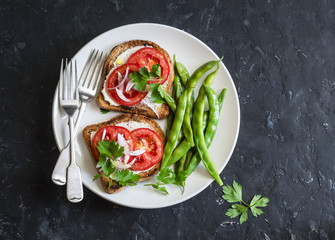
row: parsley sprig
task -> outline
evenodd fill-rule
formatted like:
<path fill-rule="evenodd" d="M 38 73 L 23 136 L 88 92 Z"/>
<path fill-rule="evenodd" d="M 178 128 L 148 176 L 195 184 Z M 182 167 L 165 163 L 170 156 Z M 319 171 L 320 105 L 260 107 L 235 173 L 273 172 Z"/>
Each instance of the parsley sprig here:
<path fill-rule="evenodd" d="M 158 64 L 154 64 L 151 68 L 151 69 L 150 73 L 149 71 L 146 67 L 140 68 L 139 67 L 139 71 L 135 71 L 129 74 L 129 78 L 134 84 L 135 82 L 134 89 L 140 91 L 144 91 L 147 87 L 148 81 L 155 80 L 153 81 L 158 81 L 158 82 L 150 84 L 151 100 L 156 103 L 166 103 L 165 97 L 166 95 L 165 90 L 162 88 L 161 83 L 161 66 Z"/>
<path fill-rule="evenodd" d="M 182 183 L 181 185 L 181 180 L 177 178 L 175 174 L 171 168 L 164 168 L 166 169 L 162 169 L 157 177 L 157 182 L 153 184 L 145 184 L 145 186 L 151 186 L 159 191 L 160 193 L 165 194 L 169 194 L 166 188 L 167 187 L 161 186 L 163 185 L 172 184 L 179 185 L 183 187 Z"/>
<path fill-rule="evenodd" d="M 139 67 L 139 71 L 135 71 L 129 74 L 129 77 L 132 82 L 135 83 L 134 88 L 136 90 L 141 91 L 145 91 L 147 84 L 149 80 L 160 80 L 161 74 L 161 67 L 159 64 L 155 64 L 151 67 L 151 71 L 149 73 L 149 71 L 146 67 L 140 68 Z"/>
<path fill-rule="evenodd" d="M 100 111 L 102 114 L 106 114 L 110 112 L 111 111 L 101 108 L 100 107 Z"/>
<path fill-rule="evenodd" d="M 240 225 L 248 219 L 248 210 L 250 209 L 254 217 L 257 217 L 265 212 L 258 208 L 259 207 L 266 207 L 268 202 L 270 201 L 268 197 L 263 197 L 260 195 L 255 195 L 252 199 L 250 203 L 251 204 L 248 204 L 242 200 L 242 186 L 234 180 L 233 185 L 234 186 L 231 186 L 227 184 L 221 187 L 224 194 L 222 197 L 224 199 L 229 203 L 236 203 L 231 206 L 226 213 L 227 217 L 234 218 L 240 215 Z M 238 204 L 235 202 L 239 202 L 243 204 Z"/>
<path fill-rule="evenodd" d="M 161 91 L 164 91 L 160 83 L 152 83 L 151 85 L 150 83 L 151 100 L 156 103 L 164 103 L 166 102 L 164 97 L 164 93 Z"/>
<path fill-rule="evenodd" d="M 93 178 L 93 182 L 94 181 L 105 175 L 108 177 L 109 183 L 108 187 L 111 187 L 116 180 L 120 185 L 124 186 L 129 185 L 131 186 L 136 185 L 140 178 L 140 175 L 134 173 L 126 169 L 120 170 L 116 170 L 115 163 L 116 159 L 124 155 L 124 148 L 119 146 L 120 145 L 113 140 L 111 142 L 107 140 L 102 140 L 104 141 L 99 141 L 97 148 L 100 151 L 99 164 L 101 167 L 104 174 L 98 174 Z"/>

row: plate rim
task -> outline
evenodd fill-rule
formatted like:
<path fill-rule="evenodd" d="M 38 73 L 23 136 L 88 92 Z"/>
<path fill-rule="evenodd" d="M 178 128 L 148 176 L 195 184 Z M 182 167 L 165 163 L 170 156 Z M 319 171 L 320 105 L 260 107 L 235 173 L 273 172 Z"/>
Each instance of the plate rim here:
<path fill-rule="evenodd" d="M 93 38 L 80 48 L 72 58 L 76 58 L 80 51 L 87 47 L 90 43 L 112 31 L 116 31 L 117 29 L 130 27 L 141 26 L 145 26 L 149 27 L 152 26 L 166 28 L 179 32 L 186 35 L 201 44 L 215 56 L 219 59 L 217 55 L 212 49 L 199 39 L 191 34 L 185 31 L 168 25 L 156 23 L 131 23 L 113 28 L 101 33 Z M 109 199 L 104 193 L 101 193 L 95 189 L 94 189 L 89 186 L 83 181 L 83 185 L 92 192 L 102 198 L 108 201 L 121 206 L 138 209 L 155 209 L 169 207 L 186 201 L 192 198 L 196 195 L 200 193 L 205 189 L 211 184 L 213 183 L 214 179 L 210 179 L 212 180 L 205 184 L 200 188 L 195 191 L 184 198 L 169 202 L 169 204 L 165 204 L 156 206 L 155 207 L 137 206 L 126 204 Z M 236 100 L 237 106 L 236 113 L 237 111 L 237 121 L 236 132 L 234 138 L 233 143 L 228 155 L 227 160 L 218 170 L 220 175 L 228 163 L 235 149 L 239 134 L 240 128 L 240 104 L 238 95 L 236 87 L 232 77 L 230 73 L 223 62 L 221 60 L 220 65 L 224 70 L 227 75 L 233 86 L 233 93 Z M 59 80 L 54 92 L 52 107 L 52 125 L 54 137 L 59 153 L 62 149 L 59 142 L 56 137 L 55 115 L 57 111 L 55 101 L 58 101 L 58 96 Z"/>

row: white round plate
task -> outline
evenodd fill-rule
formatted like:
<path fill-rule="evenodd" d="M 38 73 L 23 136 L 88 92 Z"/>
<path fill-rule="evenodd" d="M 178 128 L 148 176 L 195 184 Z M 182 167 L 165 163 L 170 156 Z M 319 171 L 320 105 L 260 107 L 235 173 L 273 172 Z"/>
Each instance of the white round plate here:
<path fill-rule="evenodd" d="M 75 138 L 76 144 L 76 160 L 81 169 L 83 183 L 86 187 L 99 196 L 107 200 L 117 204 L 129 207 L 145 209 L 161 208 L 177 204 L 189 199 L 204 190 L 213 180 L 201 163 L 189 177 L 186 182 L 185 192 L 182 194 L 181 190 L 178 186 L 172 185 L 166 186 L 169 193 L 168 195 L 163 195 L 154 190 L 152 187 L 144 186 L 145 183 L 151 183 L 155 182 L 155 178 L 126 189 L 116 194 L 109 194 L 105 193 L 101 184 L 100 180 L 92 181 L 93 177 L 97 174 L 97 171 L 82 137 L 82 131 L 85 126 L 105 121 L 121 113 L 118 112 L 111 112 L 103 115 L 94 99 L 87 107 L 82 119 L 77 133 Z M 150 40 L 158 44 L 168 52 L 171 57 L 175 54 L 176 60 L 183 63 L 191 74 L 201 65 L 207 61 L 220 59 L 211 49 L 198 39 L 191 35 L 181 30 L 165 25 L 145 23 L 127 25 L 110 30 L 98 36 L 85 45 L 74 57 L 78 65 L 78 75 L 80 75 L 89 54 L 92 49 L 99 49 L 108 53 L 116 46 L 123 42 L 136 39 Z M 221 61 L 219 71 L 213 84 L 212 88 L 219 94 L 223 88 L 227 88 L 218 128 L 213 142 L 210 148 L 210 153 L 215 164 L 219 172 L 223 170 L 229 160 L 235 146 L 239 130 L 240 116 L 238 96 L 232 79 L 228 71 Z M 57 87 L 56 89 L 53 101 L 52 117 L 54 134 L 58 149 L 62 149 L 69 138 L 66 113 L 59 105 Z M 159 125 L 165 130 L 166 124 L 166 120 L 158 120 Z M 197 88 L 195 92 L 197 96 Z"/>

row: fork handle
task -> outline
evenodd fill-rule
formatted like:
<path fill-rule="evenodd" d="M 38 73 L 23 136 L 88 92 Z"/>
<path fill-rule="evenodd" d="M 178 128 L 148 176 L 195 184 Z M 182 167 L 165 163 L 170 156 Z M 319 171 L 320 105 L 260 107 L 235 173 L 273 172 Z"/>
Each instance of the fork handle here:
<path fill-rule="evenodd" d="M 87 103 L 82 101 L 81 104 L 78 115 L 76 121 L 74 128 L 74 132 L 76 133 L 79 127 L 80 122 L 84 112 L 86 108 Z"/>
<path fill-rule="evenodd" d="M 61 152 L 55 166 L 51 177 L 53 182 L 58 185 L 65 185 L 66 183 L 66 170 L 69 165 L 70 161 L 70 149 L 69 142 L 67 145 Z"/>
<path fill-rule="evenodd" d="M 66 180 L 67 168 L 69 166 L 70 162 L 70 148 L 69 141 L 66 146 L 60 153 L 59 158 L 58 158 L 51 177 L 53 182 L 58 185 L 64 185 L 66 184 Z M 83 102 L 82 101 L 79 111 L 76 121 L 75 125 L 75 129 L 74 132 L 76 133 L 78 129 L 81 119 L 86 108 L 87 103 Z"/>
<path fill-rule="evenodd" d="M 73 117 L 69 115 L 70 136 L 70 164 L 68 168 L 67 169 L 67 197 L 69 201 L 76 203 L 76 202 L 80 202 L 83 198 L 83 190 L 80 169 L 76 163 L 75 157 L 75 153 L 74 128 Z"/>

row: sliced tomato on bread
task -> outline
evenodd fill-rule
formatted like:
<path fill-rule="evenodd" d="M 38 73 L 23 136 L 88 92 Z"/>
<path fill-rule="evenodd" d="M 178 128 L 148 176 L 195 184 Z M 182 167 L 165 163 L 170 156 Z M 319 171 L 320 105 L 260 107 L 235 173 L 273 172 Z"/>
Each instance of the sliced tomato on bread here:
<path fill-rule="evenodd" d="M 136 65 L 138 68 L 146 67 L 150 70 L 153 65 L 158 63 L 161 67 L 161 83 L 164 90 L 169 93 L 174 79 L 174 72 L 172 59 L 166 51 L 157 44 L 151 41 L 141 40 L 130 40 L 132 41 L 125 42 L 115 47 L 111 52 L 104 65 L 102 77 L 104 82 L 106 83 L 106 79 L 114 78 L 114 81 L 110 80 L 108 81 L 113 82 L 112 87 L 119 82 L 115 81 L 115 75 L 110 75 L 111 71 L 113 71 L 118 64 L 118 59 L 125 59 L 120 63 Z M 126 93 L 122 91 L 121 97 L 115 96 L 116 90 L 112 91 L 111 95 L 105 88 L 106 84 L 102 84 L 100 91 L 97 96 L 97 102 L 100 107 L 107 110 L 119 111 L 144 115 L 152 118 L 161 119 L 166 118 L 169 114 L 169 109 L 168 105 L 164 103 L 156 104 L 149 99 L 148 98 L 148 93 L 146 97 L 142 98 L 145 93 L 136 93 L 134 89 L 130 92 Z M 143 47 L 130 54 L 129 59 L 126 51 L 127 51 L 136 47 Z M 122 100 L 123 96 L 130 99 L 130 101 L 126 100 L 127 101 Z M 149 84 L 159 81 L 151 80 L 147 82 Z M 110 100 L 111 97 L 113 101 Z"/>
<path fill-rule="evenodd" d="M 169 75 L 170 69 L 168 61 L 164 55 L 159 51 L 151 47 L 145 47 L 140 49 L 131 55 L 127 61 L 127 64 L 134 64 L 139 66 L 140 68 L 145 67 L 150 71 L 153 65 L 158 64 L 160 65 L 161 69 L 161 78 L 160 83 L 163 84 L 167 79 Z M 148 84 L 159 82 L 157 81 L 148 81 Z"/>
<path fill-rule="evenodd" d="M 117 68 L 111 73 L 106 81 L 105 85 L 108 92 L 111 97 L 119 104 L 125 106 L 132 106 L 137 104 L 141 102 L 143 98 L 147 95 L 147 92 L 142 92 L 138 91 L 133 88 L 127 88 L 131 83 L 129 78 L 129 74 L 139 69 L 138 65 L 130 64 L 124 64 Z"/>
<path fill-rule="evenodd" d="M 157 123 L 153 120 L 142 115 L 134 114 L 121 114 L 107 121 L 88 126 L 83 129 L 83 136 L 86 144 L 93 157 L 94 166 L 99 159 L 100 154 L 97 148 L 98 142 L 103 139 L 113 141 L 111 140 L 118 141 L 118 134 L 123 134 L 124 139 L 128 141 L 130 150 L 135 152 L 141 149 L 146 151 L 142 155 L 138 155 L 130 161 L 129 159 L 127 164 L 132 165 L 128 169 L 136 172 L 141 177 L 139 181 L 144 181 L 153 177 L 157 172 L 158 174 L 161 164 L 161 160 L 163 153 L 163 147 L 165 143 L 165 134 Z M 109 188 L 109 179 L 104 175 L 101 179 L 104 189 L 108 193 L 115 193 L 125 188 L 125 186 L 121 186 L 116 182 L 111 186 Z M 131 129 L 132 124 L 142 125 L 131 132 L 129 129 Z M 101 174 L 98 169 L 96 170 Z M 115 126 L 117 125 L 123 125 L 121 126 Z M 140 140 L 141 137 L 144 140 Z"/>
<path fill-rule="evenodd" d="M 106 126 L 102 128 L 101 128 L 97 131 L 93 137 L 91 145 L 92 145 L 92 152 L 93 156 L 96 161 L 99 161 L 100 154 L 97 148 L 99 141 L 106 140 L 118 142 L 119 141 L 118 137 L 120 133 L 127 143 L 129 150 L 132 151 L 134 150 L 134 144 L 133 137 L 130 131 L 127 129 L 123 127 L 117 126 Z M 131 155 L 128 161 L 127 159 L 127 162 L 132 161 L 133 157 Z M 124 160 L 124 156 L 122 157 L 123 159 L 121 160 Z"/>
<path fill-rule="evenodd" d="M 145 152 L 139 156 L 137 156 L 135 161 L 131 168 L 132 170 L 137 171 L 142 171 L 150 168 L 160 161 L 163 155 L 163 143 L 161 139 L 158 134 L 151 130 L 147 128 L 139 128 L 131 132 L 134 140 L 135 150 L 145 150 Z"/>

